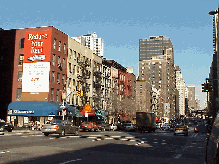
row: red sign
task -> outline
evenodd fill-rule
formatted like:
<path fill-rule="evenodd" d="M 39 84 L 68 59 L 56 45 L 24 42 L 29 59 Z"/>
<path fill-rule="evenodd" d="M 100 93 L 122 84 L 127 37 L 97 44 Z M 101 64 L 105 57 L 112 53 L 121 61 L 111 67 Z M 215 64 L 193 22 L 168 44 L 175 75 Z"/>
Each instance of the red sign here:
<path fill-rule="evenodd" d="M 90 111 L 91 113 L 91 105 L 89 104 L 85 104 L 84 107 L 85 111 L 89 113 Z"/>
<path fill-rule="evenodd" d="M 41 31 L 27 32 L 25 34 L 24 55 L 23 63 L 43 62 L 50 62 L 51 43 L 51 31 L 49 30 L 45 31 Z"/>
<path fill-rule="evenodd" d="M 64 108 L 62 111 L 62 115 L 66 115 L 66 110 Z"/>

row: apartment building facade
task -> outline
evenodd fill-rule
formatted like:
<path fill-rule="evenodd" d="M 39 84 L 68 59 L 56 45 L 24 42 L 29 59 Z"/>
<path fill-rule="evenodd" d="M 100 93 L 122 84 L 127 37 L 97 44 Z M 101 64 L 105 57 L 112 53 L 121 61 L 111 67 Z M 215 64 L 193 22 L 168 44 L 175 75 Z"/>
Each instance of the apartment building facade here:
<path fill-rule="evenodd" d="M 175 82 L 175 75 L 174 58 L 173 47 L 171 42 L 169 38 L 166 38 L 162 36 L 156 37 L 150 37 L 150 39 L 140 39 L 139 42 L 139 80 L 147 80 L 146 90 L 150 91 L 151 99 L 150 101 L 144 103 L 149 103 L 151 107 L 148 111 L 156 113 L 157 116 L 161 118 L 164 117 L 168 117 L 170 118 L 175 117 L 176 112 L 175 109 L 175 101 L 176 97 L 175 91 L 176 87 Z"/>
<path fill-rule="evenodd" d="M 179 92 L 179 113 L 180 115 L 184 115 L 185 113 L 185 100 L 186 102 L 185 91 L 186 85 L 184 80 L 183 79 L 181 71 L 179 67 L 180 66 L 176 66 L 176 88 Z"/>
<path fill-rule="evenodd" d="M 96 36 L 98 35 L 94 32 L 93 33 L 89 33 L 85 35 L 77 37 L 73 37 L 74 39 L 83 45 L 84 45 L 90 49 L 97 55 L 101 57 L 103 57 L 104 49 L 104 40 L 101 38 Z"/>

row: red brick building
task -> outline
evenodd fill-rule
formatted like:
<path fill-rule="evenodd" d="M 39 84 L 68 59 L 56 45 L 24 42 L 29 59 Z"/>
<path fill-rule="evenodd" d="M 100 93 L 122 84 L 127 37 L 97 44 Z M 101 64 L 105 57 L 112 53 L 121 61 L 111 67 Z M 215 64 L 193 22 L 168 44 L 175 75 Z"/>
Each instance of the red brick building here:
<path fill-rule="evenodd" d="M 61 96 L 65 86 L 66 81 L 67 69 L 67 59 L 68 35 L 59 30 L 52 26 L 42 27 L 19 29 L 6 30 L 0 29 L 0 68 L 2 71 L 0 78 L 3 80 L 0 82 L 1 86 L 0 91 L 1 101 L 5 104 L 9 103 L 12 101 L 47 101 L 62 102 Z M 0 117 L 5 118 L 6 114 L 6 110 L 2 110 Z"/>

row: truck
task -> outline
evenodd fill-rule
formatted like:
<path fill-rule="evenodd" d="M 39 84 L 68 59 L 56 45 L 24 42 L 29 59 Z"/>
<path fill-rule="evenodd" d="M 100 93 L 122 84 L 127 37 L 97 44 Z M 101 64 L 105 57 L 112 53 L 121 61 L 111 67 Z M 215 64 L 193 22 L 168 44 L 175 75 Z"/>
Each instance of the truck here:
<path fill-rule="evenodd" d="M 152 113 L 144 112 L 136 112 L 136 127 L 137 131 L 144 132 L 144 131 L 148 131 L 149 133 L 153 131 L 153 133 L 156 129 L 156 114 Z"/>

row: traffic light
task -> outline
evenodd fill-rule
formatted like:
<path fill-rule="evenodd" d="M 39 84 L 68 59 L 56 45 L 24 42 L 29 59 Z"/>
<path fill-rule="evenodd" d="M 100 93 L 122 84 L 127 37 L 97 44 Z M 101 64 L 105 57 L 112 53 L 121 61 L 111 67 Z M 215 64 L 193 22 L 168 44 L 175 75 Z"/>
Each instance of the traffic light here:
<path fill-rule="evenodd" d="M 83 94 L 83 90 L 80 91 L 80 95 L 82 98 Z"/>
<path fill-rule="evenodd" d="M 212 91 L 212 87 L 210 83 L 205 83 L 203 84 L 202 85 L 202 92 L 211 92 Z"/>
<path fill-rule="evenodd" d="M 77 96 L 80 96 L 81 95 L 81 91 L 79 91 L 81 90 L 77 91 Z"/>

